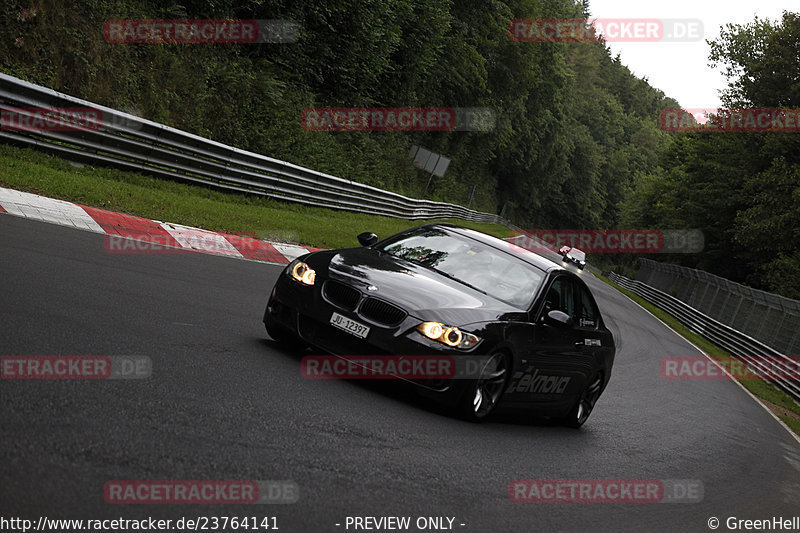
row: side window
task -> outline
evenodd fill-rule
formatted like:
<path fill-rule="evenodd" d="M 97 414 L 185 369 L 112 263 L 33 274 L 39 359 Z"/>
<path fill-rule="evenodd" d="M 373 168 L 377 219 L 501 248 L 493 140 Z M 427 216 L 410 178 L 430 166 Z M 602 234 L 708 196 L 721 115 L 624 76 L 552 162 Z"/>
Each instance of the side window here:
<path fill-rule="evenodd" d="M 580 287 L 578 291 L 579 301 L 579 313 L 577 318 L 578 326 L 581 327 L 594 328 L 598 326 L 598 322 L 599 314 L 593 299 L 588 290 L 584 287 Z"/>
<path fill-rule="evenodd" d="M 573 281 L 565 277 L 560 277 L 555 280 L 548 291 L 545 302 L 544 313 L 554 310 L 558 310 L 564 312 L 574 319 L 576 318 L 575 308 L 574 287 Z"/>

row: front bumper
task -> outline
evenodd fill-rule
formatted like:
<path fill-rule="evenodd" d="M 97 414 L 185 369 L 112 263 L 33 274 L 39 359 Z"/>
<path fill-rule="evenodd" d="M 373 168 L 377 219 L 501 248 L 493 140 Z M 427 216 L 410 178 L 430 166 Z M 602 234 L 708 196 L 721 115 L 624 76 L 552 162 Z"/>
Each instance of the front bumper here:
<path fill-rule="evenodd" d="M 572 263 L 581 267 L 584 267 L 586 263 L 585 261 L 582 261 L 568 256 L 564 258 L 566 262 L 568 262 Z"/>
<path fill-rule="evenodd" d="M 456 358 L 474 357 L 484 355 L 484 341 L 469 351 L 453 349 L 425 337 L 415 329 L 424 321 L 408 313 L 398 324 L 389 326 L 371 321 L 356 310 L 345 309 L 331 302 L 323 293 L 323 286 L 326 280 L 318 278 L 314 286 L 306 286 L 295 282 L 282 273 L 271 293 L 264 315 L 264 322 L 270 327 L 279 327 L 291 333 L 313 348 L 339 356 L 377 356 L 390 355 L 413 356 L 452 356 Z M 330 320 L 334 312 L 369 326 L 370 330 L 366 338 L 362 339 L 331 325 Z M 437 392 L 444 392 L 450 389 L 459 389 L 457 382 L 466 383 L 466 380 L 440 379 L 412 380 L 415 385 Z"/>

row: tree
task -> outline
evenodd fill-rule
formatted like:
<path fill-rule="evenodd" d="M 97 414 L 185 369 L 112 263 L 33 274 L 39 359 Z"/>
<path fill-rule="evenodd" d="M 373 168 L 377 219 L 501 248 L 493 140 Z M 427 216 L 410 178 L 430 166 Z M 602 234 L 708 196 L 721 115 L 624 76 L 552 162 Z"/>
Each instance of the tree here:
<path fill-rule="evenodd" d="M 672 135 L 672 142 L 661 158 L 659 172 L 637 176 L 636 184 L 625 200 L 622 211 L 624 223 L 634 225 L 646 223 L 668 228 L 699 228 L 705 233 L 706 249 L 700 254 L 675 258 L 679 262 L 792 297 L 800 297 L 800 286 L 796 273 L 800 268 L 800 142 L 796 134 L 785 132 L 763 133 L 691 132 Z M 722 100 L 731 108 L 768 107 L 800 107 L 800 83 L 796 80 L 800 67 L 800 16 L 785 11 L 781 21 L 774 23 L 757 19 L 744 26 L 728 25 L 717 41 L 711 42 L 711 63 L 715 68 L 723 66 L 729 83 Z"/>
<path fill-rule="evenodd" d="M 753 106 L 768 107 L 785 107 L 800 106 L 800 84 L 797 79 L 797 73 L 800 66 L 800 14 L 784 11 L 781 23 L 774 23 L 756 18 L 753 22 L 744 26 L 728 24 L 717 41 L 711 41 L 710 66 L 714 68 L 725 64 L 724 74 L 728 80 L 728 88 L 723 94 L 723 103 L 730 108 Z"/>

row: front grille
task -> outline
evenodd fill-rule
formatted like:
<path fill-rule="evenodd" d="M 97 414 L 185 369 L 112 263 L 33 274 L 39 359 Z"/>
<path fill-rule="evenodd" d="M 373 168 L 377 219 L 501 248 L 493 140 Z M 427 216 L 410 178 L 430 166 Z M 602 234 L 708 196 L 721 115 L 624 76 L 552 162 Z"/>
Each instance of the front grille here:
<path fill-rule="evenodd" d="M 345 310 L 354 310 L 361 298 L 361 293 L 356 289 L 334 280 L 326 280 L 323 287 L 323 295 L 329 302 Z"/>
<path fill-rule="evenodd" d="M 365 300 L 359 310 L 359 314 L 363 317 L 376 323 L 388 326 L 393 326 L 399 324 L 406 316 L 406 312 L 402 309 L 394 305 L 378 299 L 369 297 Z"/>

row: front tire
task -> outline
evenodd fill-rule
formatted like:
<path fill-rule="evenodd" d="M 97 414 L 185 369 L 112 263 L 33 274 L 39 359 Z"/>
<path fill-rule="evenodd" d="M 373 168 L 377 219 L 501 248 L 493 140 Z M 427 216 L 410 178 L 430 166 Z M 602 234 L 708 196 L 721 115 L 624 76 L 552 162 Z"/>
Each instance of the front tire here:
<path fill-rule="evenodd" d="M 495 352 L 482 365 L 478 376 L 475 380 L 471 381 L 458 402 L 458 413 L 463 419 L 474 422 L 484 421 L 495 409 L 507 385 L 511 371 L 509 358 L 505 353 Z"/>

